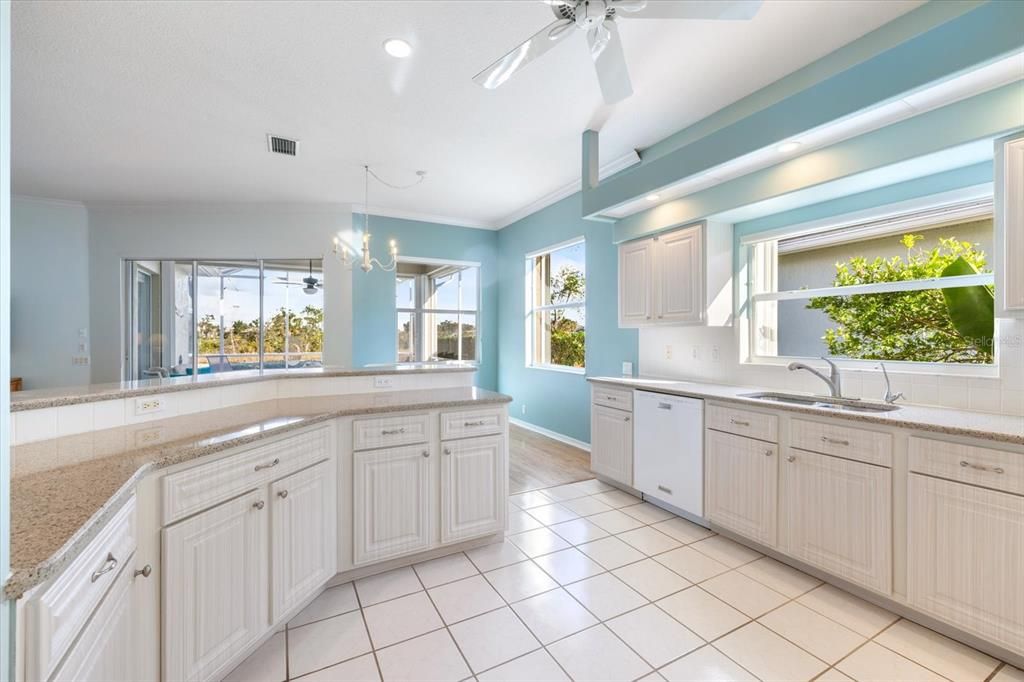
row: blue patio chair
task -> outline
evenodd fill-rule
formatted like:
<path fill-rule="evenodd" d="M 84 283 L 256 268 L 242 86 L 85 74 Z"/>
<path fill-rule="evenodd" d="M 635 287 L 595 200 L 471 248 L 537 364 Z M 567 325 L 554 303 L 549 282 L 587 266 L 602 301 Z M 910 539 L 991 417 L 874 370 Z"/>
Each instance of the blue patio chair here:
<path fill-rule="evenodd" d="M 210 368 L 210 373 L 216 373 L 220 372 L 233 371 L 234 367 L 232 365 L 228 356 L 222 354 L 220 355 L 207 355 L 206 358 Z"/>

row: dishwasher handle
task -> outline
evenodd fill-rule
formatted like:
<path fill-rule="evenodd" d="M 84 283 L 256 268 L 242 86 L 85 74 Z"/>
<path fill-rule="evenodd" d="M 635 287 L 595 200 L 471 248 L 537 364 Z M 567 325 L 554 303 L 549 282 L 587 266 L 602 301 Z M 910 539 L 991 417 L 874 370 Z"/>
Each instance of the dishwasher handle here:
<path fill-rule="evenodd" d="M 657 409 L 667 410 L 671 410 L 672 408 L 672 404 L 668 402 L 659 402 L 657 407 L 659 408 Z"/>

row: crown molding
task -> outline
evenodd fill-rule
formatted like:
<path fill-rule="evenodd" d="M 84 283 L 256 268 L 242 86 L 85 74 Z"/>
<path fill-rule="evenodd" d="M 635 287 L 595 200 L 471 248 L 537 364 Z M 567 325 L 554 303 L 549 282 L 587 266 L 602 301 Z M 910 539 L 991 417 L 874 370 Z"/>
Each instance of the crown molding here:
<path fill-rule="evenodd" d="M 445 216 L 393 209 L 377 206 L 371 206 L 367 209 L 371 217 L 383 217 L 406 220 L 432 223 L 450 226 L 489 230 L 497 230 L 503 226 L 494 222 L 471 220 L 457 217 Z M 362 206 L 353 205 L 353 213 L 363 214 Z"/>
<path fill-rule="evenodd" d="M 582 190 L 582 180 L 578 179 L 542 197 L 512 213 L 497 222 L 497 229 L 503 228 L 542 209 L 547 207 L 556 202 Z M 600 167 L 598 176 L 602 179 L 635 165 L 641 161 L 639 154 L 635 150 Z"/>

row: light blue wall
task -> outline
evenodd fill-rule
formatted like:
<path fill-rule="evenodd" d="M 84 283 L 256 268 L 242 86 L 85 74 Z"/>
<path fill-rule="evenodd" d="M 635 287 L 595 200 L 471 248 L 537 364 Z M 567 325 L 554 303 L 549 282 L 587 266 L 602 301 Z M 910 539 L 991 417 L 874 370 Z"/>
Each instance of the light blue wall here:
<path fill-rule="evenodd" d="M 497 258 L 498 233 L 493 231 L 371 215 L 369 228 L 373 238 L 371 247 L 373 256 L 383 259 L 387 256 L 387 244 L 390 239 L 397 240 L 400 256 L 480 262 L 481 266 L 481 307 L 479 325 L 481 340 L 480 369 L 475 380 L 478 386 L 493 390 L 498 388 L 498 311 L 499 305 L 498 284 L 499 270 Z M 395 274 L 377 269 L 365 274 L 357 266 L 353 273 L 353 366 L 396 362 Z M 362 231 L 363 214 L 353 214 L 353 229 Z"/>
<path fill-rule="evenodd" d="M 499 317 L 498 331 L 500 360 L 498 390 L 514 397 L 509 412 L 513 417 L 585 442 L 590 442 L 590 407 L 589 388 L 583 375 L 525 367 L 525 254 L 581 236 L 586 238 L 586 374 L 591 375 L 619 375 L 623 361 L 638 363 L 638 335 L 636 330 L 619 329 L 617 322 L 617 247 L 612 244 L 612 224 L 585 220 L 580 217 L 580 197 L 577 193 L 498 231 L 499 291 L 498 301 Z"/>

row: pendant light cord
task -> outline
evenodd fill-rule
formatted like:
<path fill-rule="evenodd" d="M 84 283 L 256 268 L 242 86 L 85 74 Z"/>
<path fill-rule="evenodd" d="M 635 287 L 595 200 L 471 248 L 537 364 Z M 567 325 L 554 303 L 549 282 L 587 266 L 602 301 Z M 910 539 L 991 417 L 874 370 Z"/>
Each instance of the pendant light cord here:
<path fill-rule="evenodd" d="M 405 185 L 398 185 L 390 183 L 379 176 L 367 166 L 364 167 L 369 175 L 372 175 L 377 181 L 386 186 L 393 189 L 400 190 L 409 189 L 422 183 L 426 178 L 426 171 L 416 171 L 418 178 L 415 182 Z"/>

